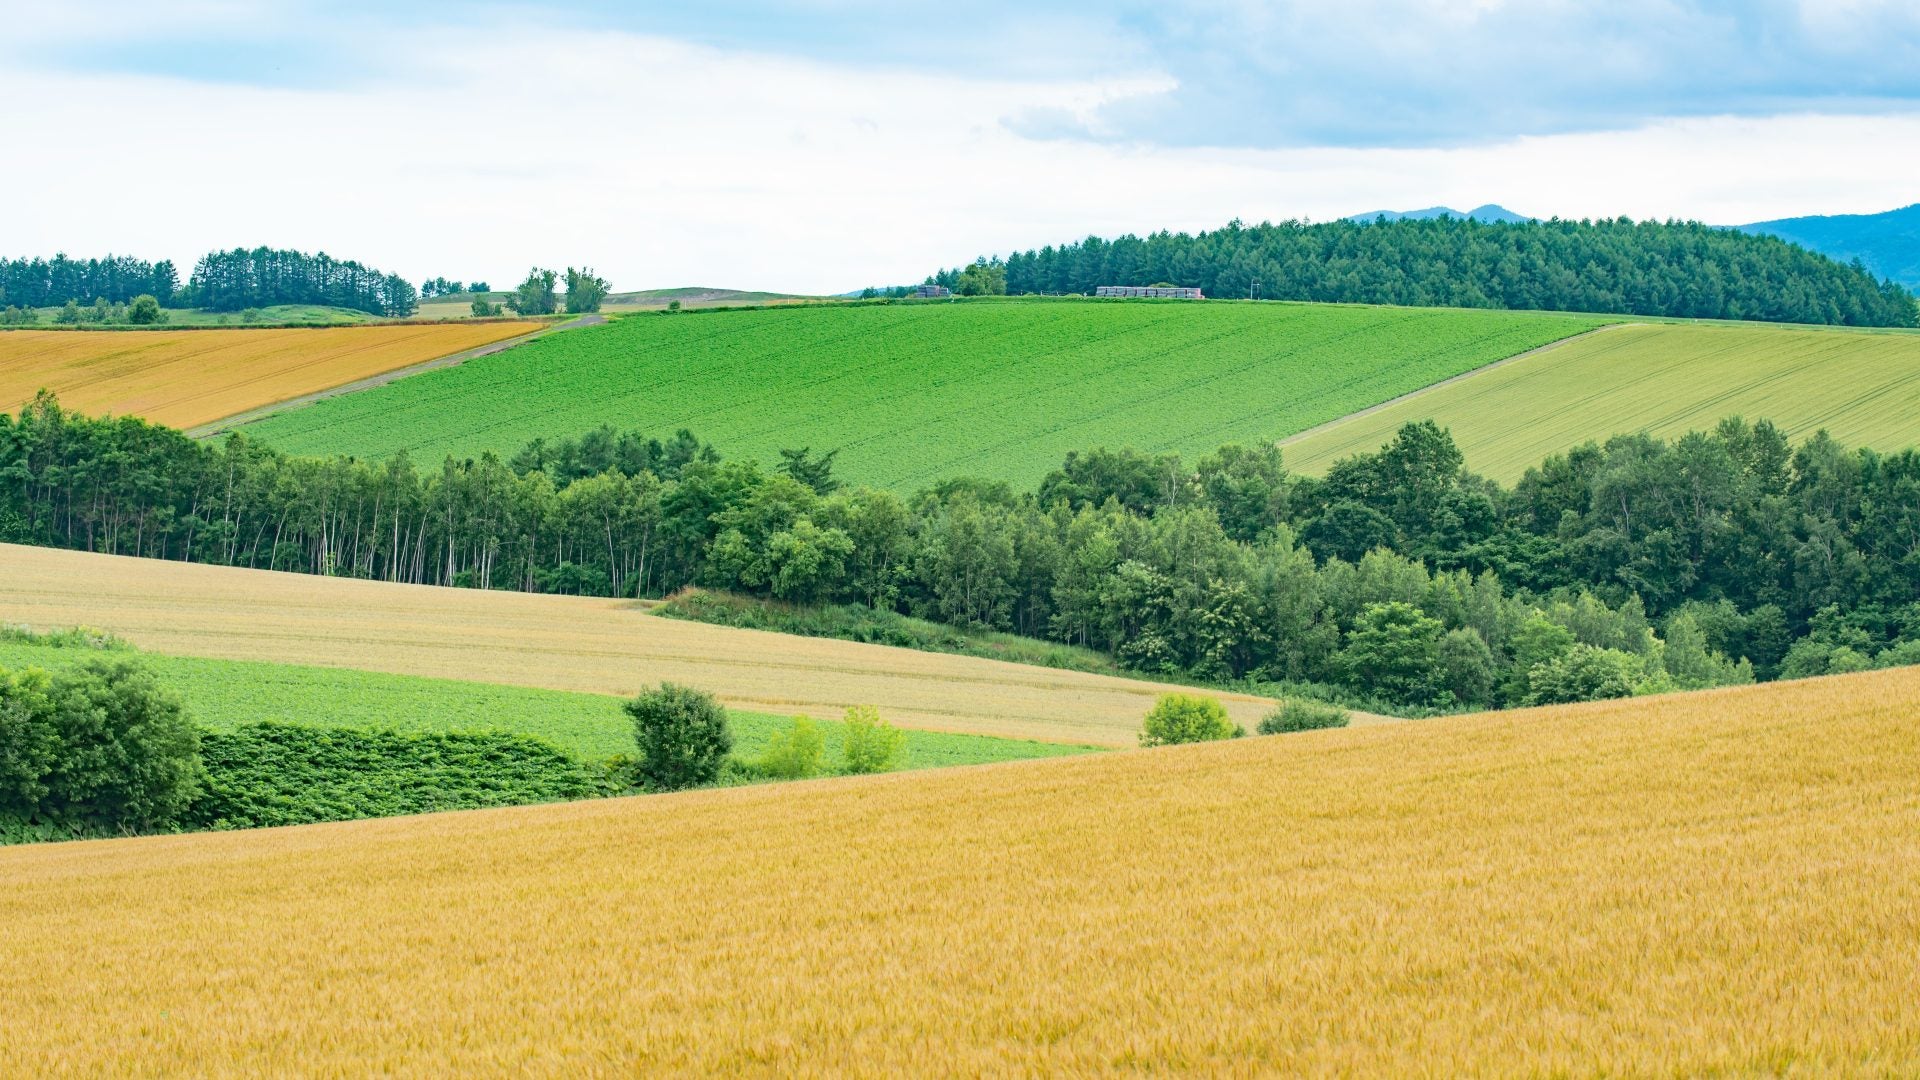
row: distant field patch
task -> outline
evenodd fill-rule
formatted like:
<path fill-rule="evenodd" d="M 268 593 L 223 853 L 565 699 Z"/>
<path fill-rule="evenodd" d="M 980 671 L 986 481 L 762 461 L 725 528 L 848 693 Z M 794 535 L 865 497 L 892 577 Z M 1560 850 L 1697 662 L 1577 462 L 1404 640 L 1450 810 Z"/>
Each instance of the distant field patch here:
<path fill-rule="evenodd" d="M 1728 415 L 1770 419 L 1796 439 L 1824 428 L 1844 443 L 1897 451 L 1920 441 L 1920 334 L 1704 324 L 1658 324 L 1615 327 L 1419 394 L 1384 409 L 1328 426 L 1285 445 L 1286 460 L 1293 469 L 1318 474 L 1340 458 L 1379 448 L 1405 422 L 1432 419 L 1451 429 L 1473 471 L 1510 482 L 1544 458 L 1585 441 L 1639 431 L 1668 436 L 1710 427 Z"/>
<path fill-rule="evenodd" d="M 603 423 L 663 436 L 686 427 L 730 456 L 776 461 L 780 448 L 839 449 L 838 474 L 848 480 L 908 490 L 951 476 L 972 475 L 1033 485 L 1070 450 L 1121 446 L 1198 455 L 1227 442 L 1280 437 L 1522 351 L 1602 325 L 1603 318 L 1531 313 L 1312 305 L 1016 301 L 801 307 L 632 317 L 267 418 L 247 428 L 287 451 L 383 457 L 403 449 L 428 462 L 447 454 L 511 453 L 533 437 L 574 435 Z"/>
<path fill-rule="evenodd" d="M 15 411 L 41 388 L 53 390 L 66 408 L 85 412 L 133 415 L 177 427 L 188 427 L 538 330 L 542 324 L 516 321 L 446 325 L 401 325 L 315 328 L 124 331 L 13 330 L 0 333 L 0 410 Z"/>
<path fill-rule="evenodd" d="M 976 658 L 717 626 L 649 615 L 629 601 L 397 584 L 93 554 L 0 544 L 0 620 L 49 629 L 85 625 L 116 632 L 146 650 L 174 655 L 323 666 L 624 697 L 663 680 L 701 687 L 743 712 L 836 719 L 852 704 L 874 704 L 888 721 L 908 728 L 1088 745 L 1135 746 L 1141 720 L 1167 686 L 1139 680 Z M 1273 701 L 1246 693 L 1217 693 L 1236 721 L 1251 730 Z"/>
<path fill-rule="evenodd" d="M 325 727 L 389 729 L 407 732 L 504 732 L 538 737 L 588 762 L 634 752 L 633 728 L 618 697 L 336 668 L 140 653 L 133 654 L 181 697 L 195 723 L 219 732 L 265 721 Z M 1047 742 L 908 730 L 901 769 L 970 764 L 1077 753 L 1086 748 Z M 791 722 L 784 716 L 734 710 L 729 713 L 736 754 L 749 759 L 761 753 L 770 739 Z M 17 671 L 31 665 L 53 670 L 99 654 L 90 650 L 0 643 L 0 667 Z M 839 761 L 842 724 L 830 719 L 820 721 L 828 762 Z"/>

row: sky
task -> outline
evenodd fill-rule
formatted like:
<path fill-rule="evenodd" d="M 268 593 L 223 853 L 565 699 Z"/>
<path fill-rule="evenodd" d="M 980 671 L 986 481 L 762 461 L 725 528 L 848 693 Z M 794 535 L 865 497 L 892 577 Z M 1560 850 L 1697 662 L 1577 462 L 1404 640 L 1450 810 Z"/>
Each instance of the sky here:
<path fill-rule="evenodd" d="M 937 267 L 1086 236 L 1210 229 L 1231 220 L 1325 220 L 1365 211 L 1495 203 L 1539 217 L 1691 218 L 1724 225 L 1804 214 L 1876 212 L 1920 201 L 1920 4 L 1910 0 L 1266 0 L 852 4 L 840 0 L 413 4 L 357 0 L 0 0 L 0 100 L 10 101 L 0 159 L 0 256 L 129 254 L 190 264 L 209 248 L 264 245 L 326 251 L 417 280 L 438 275 L 508 287 L 534 266 L 591 265 L 619 290 L 692 285 L 822 293 L 919 280 Z"/>

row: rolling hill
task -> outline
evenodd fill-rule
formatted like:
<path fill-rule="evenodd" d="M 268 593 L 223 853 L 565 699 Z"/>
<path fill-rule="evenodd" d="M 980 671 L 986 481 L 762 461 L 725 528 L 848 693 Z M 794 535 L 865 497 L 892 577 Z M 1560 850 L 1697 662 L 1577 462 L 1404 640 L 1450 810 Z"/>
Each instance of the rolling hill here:
<path fill-rule="evenodd" d="M 1640 324 L 1612 326 L 1304 433 L 1282 443 L 1289 468 L 1318 475 L 1339 458 L 1381 447 L 1401 424 L 1430 418 L 1451 430 L 1471 470 L 1508 483 L 1547 456 L 1586 441 L 1639 431 L 1665 436 L 1709 428 L 1728 415 L 1770 419 L 1795 438 L 1825 429 L 1845 443 L 1893 451 L 1920 443 L 1920 334 L 1909 331 L 1872 332 L 1727 324 Z"/>
<path fill-rule="evenodd" d="M 251 1075 L 297 1063 L 309 1072 L 632 1074 L 1263 1072 L 1292 1075 L 1904 1075 L 1919 1071 L 1920 901 L 1920 730 L 1911 721 L 1920 668 L 1795 683 L 969 769 L 271 830 L 47 845 L 1 851 L 0 1072 Z"/>
<path fill-rule="evenodd" d="M 1077 301 L 995 302 L 808 306 L 626 318 L 269 418 L 244 428 L 287 452 L 385 457 L 403 449 L 427 462 L 447 454 L 512 453 L 532 438 L 574 435 L 604 423 L 661 437 L 686 427 L 728 456 L 775 461 L 781 448 L 840 450 L 836 472 L 843 480 L 907 490 L 960 475 L 1033 485 L 1070 450 L 1108 446 L 1201 455 L 1226 442 L 1277 438 L 1543 344 L 1591 329 L 1605 319 L 1532 313 L 1267 304 L 1255 305 Z"/>
<path fill-rule="evenodd" d="M 542 322 L 497 321 L 447 325 L 377 325 L 333 328 L 87 331 L 17 330 L 0 333 L 0 411 L 15 411 L 42 388 L 54 391 L 65 407 L 82 412 L 133 415 L 177 427 L 189 427 L 340 385 L 540 331 Z"/>
<path fill-rule="evenodd" d="M 738 629 L 652 616 L 632 601 L 406 585 L 93 554 L 0 544 L 0 618 L 44 628 L 86 625 L 111 631 L 154 653 L 330 667 L 599 694 L 628 695 L 663 680 L 694 685 L 741 711 L 836 719 L 851 704 L 872 704 L 900 727 L 1103 746 L 1136 746 L 1141 719 L 1168 685 L 970 657 Z M 1250 694 L 1218 694 L 1235 720 L 1251 730 L 1273 702 Z"/>
<path fill-rule="evenodd" d="M 1890 279 L 1912 291 L 1920 292 L 1920 203 L 1878 214 L 1826 215 L 1781 219 L 1738 226 L 1744 232 L 1774 235 L 1847 263 L 1858 258 L 1873 274 Z"/>

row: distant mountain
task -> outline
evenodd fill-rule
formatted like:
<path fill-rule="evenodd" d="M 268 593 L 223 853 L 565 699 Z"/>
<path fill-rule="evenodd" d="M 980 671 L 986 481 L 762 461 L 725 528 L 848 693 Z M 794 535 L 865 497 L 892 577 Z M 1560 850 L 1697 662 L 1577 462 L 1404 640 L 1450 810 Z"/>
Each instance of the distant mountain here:
<path fill-rule="evenodd" d="M 1845 263 L 1858 258 L 1876 277 L 1889 278 L 1910 290 L 1920 291 L 1920 203 L 1878 214 L 1797 217 L 1737 226 L 1742 232 L 1775 235 Z"/>
<path fill-rule="evenodd" d="M 1411 220 L 1430 220 L 1442 218 L 1471 219 L 1486 223 L 1523 223 L 1531 219 L 1495 204 L 1486 204 L 1469 211 L 1462 212 L 1448 207 L 1434 207 L 1412 211 L 1378 211 L 1353 215 L 1345 220 L 1361 223 L 1370 223 L 1382 217 L 1388 221 Z"/>

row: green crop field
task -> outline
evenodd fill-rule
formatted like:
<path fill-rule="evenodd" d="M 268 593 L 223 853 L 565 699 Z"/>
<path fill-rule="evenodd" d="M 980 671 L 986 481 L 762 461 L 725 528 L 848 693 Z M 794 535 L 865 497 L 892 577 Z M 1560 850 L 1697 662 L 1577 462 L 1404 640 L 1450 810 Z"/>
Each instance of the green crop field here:
<path fill-rule="evenodd" d="M 590 761 L 634 751 L 631 723 L 614 697 L 332 668 L 186 657 L 141 652 L 134 654 L 182 698 L 191 716 L 204 727 L 220 731 L 259 721 L 407 731 L 503 731 L 539 737 Z M 907 730 L 904 768 L 922 768 L 1077 754 L 1095 748 L 1007 738 Z M 102 653 L 77 648 L 0 642 L 0 668 L 40 667 L 54 670 Z M 791 721 L 785 717 L 729 710 L 738 754 L 751 757 Z M 821 720 L 827 762 L 839 761 L 841 724 Z"/>
<path fill-rule="evenodd" d="M 824 305 L 629 317 L 264 419 L 245 429 L 288 451 L 383 457 L 403 449 L 428 462 L 445 454 L 510 453 L 535 436 L 572 436 L 603 423 L 663 436 L 686 427 L 730 456 L 776 461 L 779 448 L 840 449 L 837 472 L 845 480 L 908 490 L 960 474 L 1033 485 L 1070 450 L 1125 446 L 1197 456 L 1223 443 L 1285 436 L 1494 361 L 1602 325 L 1605 318 L 1536 313 L 1289 304 L 1064 301 L 993 301 L 890 305 Z"/>
<path fill-rule="evenodd" d="M 1657 324 L 1619 326 L 1433 389 L 1385 408 L 1309 433 L 1285 446 L 1286 461 L 1295 470 L 1318 474 L 1339 458 L 1378 448 L 1403 423 L 1431 418 L 1451 429 L 1472 470 L 1509 482 L 1546 457 L 1586 441 L 1639 430 L 1666 437 L 1712 426 L 1727 415 L 1770 419 L 1796 439 L 1824 428 L 1848 444 L 1894 450 L 1920 443 L 1920 333 L 1776 327 L 1745 324 Z"/>

